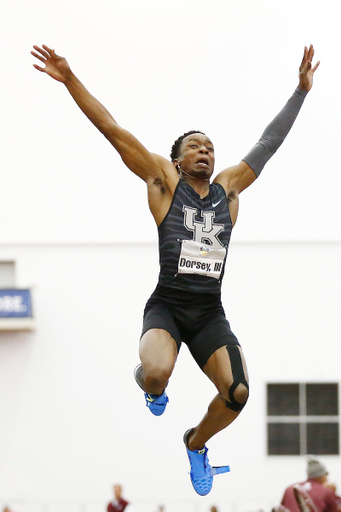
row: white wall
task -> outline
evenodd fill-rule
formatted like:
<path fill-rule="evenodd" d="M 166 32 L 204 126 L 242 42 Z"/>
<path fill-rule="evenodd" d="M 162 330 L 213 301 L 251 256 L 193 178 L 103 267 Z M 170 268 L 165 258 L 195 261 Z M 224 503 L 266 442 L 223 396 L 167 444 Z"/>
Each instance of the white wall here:
<path fill-rule="evenodd" d="M 20 512 L 35 510 L 98 512 L 111 497 L 111 484 L 122 481 L 127 496 L 140 512 L 154 511 L 159 503 L 165 503 L 168 511 L 183 510 L 204 511 L 213 503 L 218 504 L 223 512 L 248 512 L 277 505 L 285 485 L 305 477 L 305 460 L 299 457 L 267 457 L 265 431 L 265 384 L 270 381 L 340 381 L 339 310 L 341 244 L 232 243 L 223 290 L 223 298 L 227 316 L 245 351 L 251 380 L 251 395 L 248 405 L 236 422 L 209 442 L 210 462 L 215 465 L 230 463 L 231 474 L 216 477 L 211 495 L 200 500 L 193 491 L 187 474 L 188 463 L 182 441 L 184 431 L 199 421 L 214 393 L 213 386 L 196 366 L 184 345 L 169 386 L 170 404 L 164 416 L 156 418 L 146 409 L 142 393 L 133 380 L 132 371 L 138 360 L 138 343 L 144 303 L 155 286 L 157 274 L 157 249 L 155 245 L 34 245 L 1 246 L 0 259 L 17 261 L 17 286 L 33 286 L 37 330 L 33 333 L 0 333 L 0 504 L 9 501 Z M 330 472 L 331 479 L 341 486 L 339 457 L 322 457 Z"/>
<path fill-rule="evenodd" d="M 136 135 L 149 150 L 168 157 L 172 142 L 187 130 L 200 129 L 211 137 L 216 149 L 216 172 L 239 162 L 258 139 L 265 127 L 289 98 L 298 83 L 298 70 L 304 46 L 313 43 L 316 49 L 315 61 L 322 60 L 313 87 L 293 128 L 283 146 L 269 164 L 260 181 L 246 196 L 235 238 L 241 240 L 340 240 L 339 193 L 341 182 L 338 154 L 341 99 L 337 91 L 341 78 L 340 67 L 335 64 L 339 57 L 339 0 L 287 0 L 283 2 L 268 0 L 212 0 L 174 0 L 170 3 L 154 0 L 96 0 L 59 0 L 57 5 L 49 5 L 43 0 L 35 0 L 34 7 L 25 0 L 1 3 L 0 12 L 3 22 L 0 39 L 2 49 L 1 139 L 1 178 L 0 225 L 1 241 L 11 243 L 34 242 L 98 242 L 155 241 L 155 230 L 147 208 L 139 209 L 139 229 L 132 232 L 129 226 L 136 223 L 135 213 L 139 203 L 132 208 L 126 205 L 146 197 L 143 183 L 131 176 L 111 147 L 83 116 L 63 86 L 33 69 L 32 45 L 45 43 L 67 58 L 74 71 L 94 95 L 100 99 L 120 124 Z M 125 223 L 114 224 L 117 212 L 124 212 Z"/>

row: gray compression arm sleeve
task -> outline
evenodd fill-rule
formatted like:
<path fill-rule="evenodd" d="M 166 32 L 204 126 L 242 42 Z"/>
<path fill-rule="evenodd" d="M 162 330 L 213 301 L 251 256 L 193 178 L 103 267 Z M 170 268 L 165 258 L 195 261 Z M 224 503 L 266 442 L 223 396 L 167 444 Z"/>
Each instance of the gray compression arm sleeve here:
<path fill-rule="evenodd" d="M 289 132 L 300 110 L 307 92 L 302 90 L 297 87 L 294 93 L 280 112 L 267 127 L 259 140 L 243 160 L 250 166 L 258 177 L 266 163 L 270 159 L 280 146 Z"/>

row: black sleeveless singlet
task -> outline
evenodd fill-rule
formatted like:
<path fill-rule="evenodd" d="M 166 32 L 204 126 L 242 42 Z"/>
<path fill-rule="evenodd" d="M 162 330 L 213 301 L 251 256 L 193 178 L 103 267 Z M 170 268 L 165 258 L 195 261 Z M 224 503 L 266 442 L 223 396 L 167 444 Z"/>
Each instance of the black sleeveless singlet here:
<path fill-rule="evenodd" d="M 209 186 L 209 193 L 203 200 L 192 187 L 184 181 L 180 180 L 176 188 L 170 209 L 158 228 L 159 238 L 160 271 L 158 284 L 155 291 L 168 290 L 181 290 L 193 293 L 212 293 L 220 295 L 221 285 L 232 228 L 232 224 L 227 197 L 222 186 L 214 183 Z"/>

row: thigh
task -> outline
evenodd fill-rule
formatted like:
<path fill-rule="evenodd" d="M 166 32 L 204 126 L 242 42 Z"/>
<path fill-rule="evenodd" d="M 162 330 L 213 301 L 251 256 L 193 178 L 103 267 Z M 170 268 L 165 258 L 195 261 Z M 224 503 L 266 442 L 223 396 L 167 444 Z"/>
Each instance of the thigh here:
<path fill-rule="evenodd" d="M 165 305 L 155 305 L 154 306 L 146 308 L 144 316 L 143 327 L 140 345 L 140 356 L 143 367 L 146 371 L 155 366 L 167 368 L 173 368 L 181 345 L 181 340 L 180 333 L 172 313 Z"/>
<path fill-rule="evenodd" d="M 246 362 L 240 345 L 235 345 L 235 350 L 238 350 L 240 357 L 231 362 L 230 356 L 226 346 L 221 347 L 218 349 L 211 355 L 203 369 L 205 373 L 215 385 L 219 392 L 224 395 L 227 395 L 228 390 L 235 381 L 237 377 L 242 385 L 244 380 L 248 383 L 248 376 Z M 236 365 L 240 366 L 239 369 Z"/>
<path fill-rule="evenodd" d="M 210 320 L 200 327 L 194 335 L 187 342 L 188 347 L 197 364 L 203 369 L 212 355 L 219 349 L 228 345 L 239 345 L 238 340 L 230 328 L 230 325 L 223 313 L 220 313 L 213 316 Z"/>
<path fill-rule="evenodd" d="M 143 325 L 141 337 L 141 341 L 150 330 L 160 330 L 167 331 L 176 343 L 178 352 L 180 350 L 181 342 L 181 336 L 179 328 L 172 312 L 165 304 L 156 304 L 148 307 L 148 304 L 144 312 Z"/>
<path fill-rule="evenodd" d="M 177 344 L 170 334 L 170 333 L 163 329 L 149 329 L 142 337 L 140 342 L 139 353 L 142 365 L 146 373 L 153 370 L 156 367 L 160 371 L 164 371 L 167 373 L 171 374 L 177 358 L 178 350 Z"/>

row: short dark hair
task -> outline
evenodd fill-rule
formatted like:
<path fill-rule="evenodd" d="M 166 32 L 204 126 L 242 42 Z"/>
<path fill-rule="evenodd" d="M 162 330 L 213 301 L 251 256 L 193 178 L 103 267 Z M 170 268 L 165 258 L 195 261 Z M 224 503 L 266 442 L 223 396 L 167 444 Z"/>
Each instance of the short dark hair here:
<path fill-rule="evenodd" d="M 190 135 L 197 133 L 199 133 L 203 135 L 207 135 L 201 131 L 197 130 L 192 130 L 185 133 L 176 139 L 173 145 L 172 146 L 170 155 L 172 163 L 179 155 L 179 150 L 183 139 Z"/>

